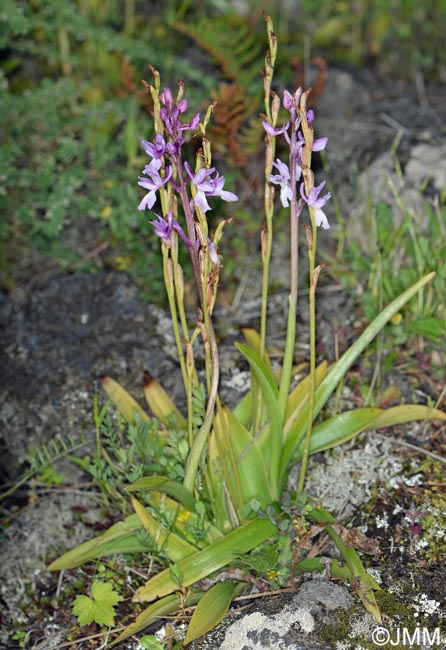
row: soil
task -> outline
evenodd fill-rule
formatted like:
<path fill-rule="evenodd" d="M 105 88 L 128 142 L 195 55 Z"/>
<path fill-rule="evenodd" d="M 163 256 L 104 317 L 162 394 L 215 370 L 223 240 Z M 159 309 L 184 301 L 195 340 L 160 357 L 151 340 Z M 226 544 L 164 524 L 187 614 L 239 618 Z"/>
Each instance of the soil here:
<path fill-rule="evenodd" d="M 147 368 L 181 404 L 183 399 L 168 317 L 163 310 L 143 302 L 131 281 L 121 273 L 65 274 L 56 272 L 27 278 L 12 293 L 0 295 L 1 424 L 3 437 L 0 471 L 5 484 L 12 485 L 23 469 L 28 448 L 45 445 L 59 433 L 67 444 L 95 440 L 91 414 L 97 376 L 107 373 L 119 381 L 142 403 L 142 374 Z M 307 489 L 337 514 L 342 524 L 378 542 L 379 550 L 363 559 L 384 590 L 379 597 L 384 625 L 393 630 L 417 624 L 446 634 L 446 585 L 445 574 L 446 496 L 444 474 L 446 428 L 435 424 L 412 425 L 370 435 L 327 454 L 312 458 Z M 415 211 L 422 184 L 428 198 L 446 188 L 444 146 L 446 107 L 444 88 L 412 88 L 399 83 L 380 83 L 369 74 L 332 69 L 317 108 L 318 135 L 328 135 L 330 176 L 342 207 L 351 220 L 350 236 L 367 248 L 367 233 L 358 217 L 367 192 L 379 190 L 378 200 L 392 202 L 392 192 L 385 190 L 384 177 L 392 173 L 388 166 L 389 154 L 398 136 L 397 154 L 403 171 L 400 189 Z M 63 484 L 49 487 L 41 477 L 25 483 L 3 507 L 6 524 L 1 554 L 2 642 L 8 649 L 101 648 L 106 638 L 95 625 L 79 629 L 68 605 L 92 572 L 88 567 L 59 576 L 50 575 L 44 567 L 65 548 L 74 546 L 112 522 L 96 490 L 73 464 L 62 461 L 54 465 L 63 477 Z M 233 280 L 223 284 L 222 300 L 216 312 L 216 326 L 221 346 L 223 399 L 231 405 L 246 389 L 249 374 L 231 344 L 239 337 L 239 325 L 257 326 L 259 261 L 257 251 L 242 260 Z M 313 634 L 280 638 L 284 648 L 349 650 L 356 647 L 375 648 L 370 639 L 374 624 L 352 593 L 351 605 L 325 620 L 327 604 L 312 613 L 320 623 Z M 401 348 L 402 368 L 383 378 L 382 388 L 398 385 L 401 400 L 436 403 L 441 393 L 446 353 L 428 344 L 423 349 Z M 342 320 L 342 341 L 347 346 L 365 324 L 353 298 L 326 274 L 318 295 L 319 353 L 332 361 L 335 336 Z M 273 295 L 270 304 L 270 338 L 273 361 L 280 360 L 285 323 L 288 281 L 282 262 L 286 254 L 286 232 L 275 248 L 272 272 Z M 343 395 L 344 402 L 359 403 L 361 378 L 373 371 L 370 359 L 352 371 L 353 389 Z M 295 357 L 306 358 L 308 350 L 308 317 L 304 306 L 299 318 L 300 340 Z M 234 609 L 226 618 L 217 641 L 195 643 L 195 649 L 222 645 L 229 625 L 247 611 Z M 266 612 L 273 598 L 254 600 L 249 612 Z M 119 607 L 118 621 L 125 623 L 132 609 L 128 598 Z M 112 566 L 117 575 L 128 576 L 131 571 L 120 557 Z M 320 250 L 334 251 L 327 233 L 321 233 Z M 115 647 L 134 650 L 141 647 L 133 640 Z M 355 203 L 354 181 L 359 169 L 359 193 Z M 296 594 L 308 575 L 292 584 Z M 243 291 L 232 288 L 240 281 Z M 283 610 L 290 597 L 276 609 Z M 21 646 L 20 631 L 26 635 Z"/>

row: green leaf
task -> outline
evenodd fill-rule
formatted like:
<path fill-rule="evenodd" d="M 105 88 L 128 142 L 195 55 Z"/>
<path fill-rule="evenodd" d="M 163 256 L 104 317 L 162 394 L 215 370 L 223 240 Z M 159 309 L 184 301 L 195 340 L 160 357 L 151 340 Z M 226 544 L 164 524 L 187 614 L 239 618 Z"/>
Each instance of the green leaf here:
<path fill-rule="evenodd" d="M 349 568 L 354 578 L 359 578 L 354 584 L 355 589 L 363 604 L 366 610 L 370 612 L 379 624 L 381 621 L 381 615 L 374 594 L 374 590 L 381 590 L 381 588 L 372 576 L 367 573 L 355 549 L 351 547 L 347 547 L 331 524 L 337 524 L 336 520 L 328 511 L 322 508 L 314 508 L 308 513 L 309 517 L 318 523 L 322 523 L 326 524 L 325 531 L 335 544 L 344 560 Z"/>
<path fill-rule="evenodd" d="M 172 594 L 157 601 L 142 611 L 137 617 L 134 622 L 127 626 L 115 641 L 109 645 L 114 645 L 126 639 L 131 636 L 136 634 L 153 623 L 158 622 L 160 618 L 174 614 L 183 607 L 190 607 L 196 604 L 203 595 L 203 591 L 196 591 L 189 595 L 185 600 L 176 594 Z"/>
<path fill-rule="evenodd" d="M 109 555 L 125 553 L 135 553 L 147 551 L 148 547 L 138 538 L 137 533 L 145 529 L 136 513 L 128 517 L 123 521 L 113 525 L 103 534 L 82 544 L 66 553 L 49 565 L 48 569 L 52 571 L 68 569 L 77 567 L 88 561 Z M 150 518 L 151 534 L 158 545 L 173 562 L 184 557 L 187 547 L 192 554 L 196 549 L 160 524 L 147 513 Z"/>
<path fill-rule="evenodd" d="M 91 587 L 92 598 L 82 595 L 77 596 L 73 605 L 73 613 L 78 619 L 80 625 L 88 625 L 94 621 L 100 625 L 105 625 L 109 627 L 114 625 L 114 615 L 115 617 L 114 607 L 122 598 L 114 591 L 111 583 L 99 581 L 94 581 Z"/>
<path fill-rule="evenodd" d="M 252 328 L 242 328 L 241 330 L 248 346 L 256 352 L 260 357 L 261 341 L 260 336 L 258 332 Z M 272 368 L 270 359 L 266 350 L 265 351 L 263 359 L 268 369 L 272 374 Z"/>
<path fill-rule="evenodd" d="M 227 440 L 221 441 L 225 447 L 220 454 L 217 438 L 216 424 L 218 415 L 218 410 L 214 422 L 214 428 L 209 438 L 208 447 L 208 457 L 205 477 L 209 492 L 215 524 L 220 531 L 229 531 L 232 527 L 229 520 L 228 504 L 229 498 L 225 491 L 224 486 L 230 481 L 225 479 L 221 459 L 227 452 Z"/>
<path fill-rule="evenodd" d="M 154 490 L 162 492 L 174 498 L 188 510 L 193 512 L 195 505 L 195 500 L 191 493 L 181 484 L 161 476 L 152 476 L 148 477 L 143 477 L 139 479 L 126 488 L 126 491 L 130 492 L 143 491 L 150 491 Z"/>
<path fill-rule="evenodd" d="M 137 516 L 133 515 L 122 522 L 115 524 L 103 534 L 84 543 L 64 554 L 49 565 L 48 570 L 52 571 L 56 571 L 74 568 L 79 566 L 91 560 L 110 555 L 124 553 L 136 553 L 143 552 L 148 550 L 147 544 L 143 543 L 136 535 L 137 531 L 143 530 L 143 528 Z M 130 520 L 133 525 L 130 525 Z"/>
<path fill-rule="evenodd" d="M 295 574 L 308 573 L 316 571 L 321 572 L 325 571 L 325 563 L 321 562 L 320 558 L 313 557 L 311 558 L 305 558 L 297 563 L 294 569 Z M 341 564 L 336 560 L 330 560 L 330 574 L 332 578 L 341 580 L 352 581 L 353 575 L 349 567 L 345 564 Z"/>
<path fill-rule="evenodd" d="M 243 505 L 251 499 L 256 497 L 260 499 L 262 506 L 265 507 L 273 500 L 269 485 L 267 472 L 263 458 L 258 448 L 247 429 L 240 424 L 230 409 L 223 406 L 221 410 L 221 415 L 223 431 L 232 449 L 236 464 L 235 471 L 237 471 L 243 495 Z M 225 458 L 221 460 L 225 463 Z"/>
<path fill-rule="evenodd" d="M 220 582 L 211 587 L 203 596 L 199 602 L 191 618 L 184 641 L 185 645 L 200 637 L 216 626 L 223 618 L 228 610 L 231 603 L 238 588 L 238 585 L 231 582 Z"/>
<path fill-rule="evenodd" d="M 348 411 L 329 418 L 314 426 L 310 446 L 310 453 L 315 453 L 322 450 L 328 449 L 334 446 L 342 443 L 352 438 L 360 432 L 373 427 L 373 423 L 384 411 L 378 408 L 362 408 L 352 411 Z M 303 440 L 297 452 L 297 458 L 299 458 L 303 452 Z"/>
<path fill-rule="evenodd" d="M 251 419 L 252 413 L 253 403 L 252 390 L 249 390 L 238 403 L 234 408 L 233 412 L 239 422 L 245 426 L 245 427 L 249 425 Z"/>
<path fill-rule="evenodd" d="M 315 417 L 321 410 L 343 377 L 351 366 L 390 319 L 422 288 L 435 277 L 435 272 L 430 272 L 388 305 L 369 325 L 363 333 L 331 368 L 316 392 Z"/>
<path fill-rule="evenodd" d="M 256 518 L 232 531 L 220 539 L 213 542 L 207 547 L 176 563 L 176 574 L 181 576 L 182 586 L 189 586 L 213 573 L 226 565 L 237 555 L 248 552 L 276 533 L 277 529 L 270 520 Z M 136 591 L 133 600 L 137 602 L 151 601 L 165 596 L 178 589 L 178 582 L 173 576 L 169 568 L 156 575 Z"/>
<path fill-rule="evenodd" d="M 409 324 L 408 328 L 411 333 L 420 335 L 434 340 L 446 337 L 446 325 L 445 321 L 439 318 L 431 317 L 425 317 Z"/>
<path fill-rule="evenodd" d="M 383 410 L 381 414 L 373 424 L 376 429 L 417 420 L 446 420 L 446 412 L 427 406 L 412 404 L 404 404 Z"/>
<path fill-rule="evenodd" d="M 316 418 L 350 367 L 389 320 L 422 288 L 434 278 L 436 272 L 432 272 L 422 278 L 393 301 L 373 320 L 362 334 L 331 368 L 315 392 L 313 417 Z M 284 442 L 281 456 L 280 475 L 284 476 L 305 433 L 309 411 L 309 406 L 305 405 L 289 435 Z"/>
<path fill-rule="evenodd" d="M 349 440 L 363 431 L 379 429 L 417 420 L 446 420 L 446 413 L 434 408 L 421 405 L 405 404 L 386 409 L 374 408 L 363 408 L 339 414 L 320 423 L 314 427 L 310 447 L 310 453 L 314 453 L 328 449 Z M 303 443 L 298 448 L 297 459 L 303 451 Z"/>
<path fill-rule="evenodd" d="M 234 344 L 247 360 L 250 365 L 261 388 L 267 409 L 269 418 L 269 466 L 268 470 L 270 489 L 274 501 L 280 499 L 279 474 L 279 470 L 280 456 L 282 444 L 282 420 L 279 409 L 278 398 L 278 390 L 271 372 L 261 358 L 254 350 L 243 344 L 238 343 Z"/>

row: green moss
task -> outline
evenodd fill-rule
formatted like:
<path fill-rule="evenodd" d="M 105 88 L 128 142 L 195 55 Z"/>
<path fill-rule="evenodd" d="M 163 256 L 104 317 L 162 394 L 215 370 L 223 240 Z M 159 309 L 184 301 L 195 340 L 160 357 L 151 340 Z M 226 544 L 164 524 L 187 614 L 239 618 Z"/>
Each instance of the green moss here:
<path fill-rule="evenodd" d="M 349 638 L 349 634 L 351 627 L 351 618 L 354 612 L 354 608 L 348 609 L 339 609 L 334 614 L 336 620 L 332 623 L 328 624 L 322 624 L 321 628 L 318 631 L 318 636 L 324 641 L 328 643 L 333 643 L 340 640 Z"/>
<path fill-rule="evenodd" d="M 410 610 L 406 603 L 408 602 L 406 598 L 403 600 L 398 596 L 386 590 L 384 590 L 375 594 L 376 599 L 382 615 L 388 616 L 392 620 L 396 619 L 401 622 L 405 620 L 408 622 L 413 620 L 413 610 Z"/>

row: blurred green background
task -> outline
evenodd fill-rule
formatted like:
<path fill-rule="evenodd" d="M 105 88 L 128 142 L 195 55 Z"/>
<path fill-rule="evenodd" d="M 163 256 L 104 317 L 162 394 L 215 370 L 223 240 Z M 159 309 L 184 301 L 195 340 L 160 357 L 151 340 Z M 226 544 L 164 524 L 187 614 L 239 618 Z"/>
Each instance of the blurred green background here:
<path fill-rule="evenodd" d="M 173 86 L 179 77 L 186 83 L 191 112 L 218 97 L 226 101 L 214 125 L 215 155 L 228 178 L 226 188 L 243 194 L 241 172 L 248 156 L 261 152 L 262 140 L 257 117 L 262 108 L 262 84 L 259 76 L 267 43 L 262 10 L 272 15 L 280 45 L 278 68 L 282 83 L 293 85 L 311 50 L 311 57 L 323 57 L 328 63 L 373 68 L 377 75 L 410 80 L 420 73 L 428 81 L 446 82 L 446 0 L 356 0 L 316 2 L 308 0 L 268 3 L 254 0 L 193 2 L 126 0 L 3 0 L 0 15 L 2 146 L 0 156 L 0 288 L 8 290 L 55 270 L 126 270 L 141 287 L 150 286 L 150 299 L 156 301 L 163 295 L 157 240 L 148 225 L 149 215 L 136 211 L 140 195 L 136 177 L 145 163 L 138 140 L 151 137 L 150 107 L 140 79 L 151 80 L 148 63 L 160 70 L 163 83 Z M 242 201 L 236 208 L 246 231 L 258 229 L 258 217 L 247 201 Z"/>

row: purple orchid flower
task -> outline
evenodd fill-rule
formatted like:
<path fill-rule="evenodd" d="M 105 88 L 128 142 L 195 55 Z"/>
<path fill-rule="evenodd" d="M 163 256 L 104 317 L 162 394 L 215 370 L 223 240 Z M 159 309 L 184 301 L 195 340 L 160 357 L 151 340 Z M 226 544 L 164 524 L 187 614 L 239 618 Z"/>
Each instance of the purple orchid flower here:
<path fill-rule="evenodd" d="M 143 176 L 138 177 L 138 185 L 149 190 L 140 203 L 137 210 L 143 210 L 147 208 L 151 209 L 155 203 L 156 199 L 156 192 L 164 185 L 168 182 L 172 175 L 172 168 L 170 167 L 166 168 L 166 177 L 161 177 L 158 171 L 161 166 L 161 160 L 154 159 L 149 165 L 146 165 L 143 171 L 149 178 L 141 177 Z"/>
<path fill-rule="evenodd" d="M 164 154 L 166 150 L 166 143 L 162 135 L 157 133 L 155 137 L 155 144 L 145 140 L 142 140 L 141 143 L 147 155 L 148 155 L 155 159 L 160 159 Z"/>
<path fill-rule="evenodd" d="M 262 121 L 262 124 L 267 134 L 271 136 L 277 136 L 281 134 L 285 134 L 288 130 L 290 123 L 291 122 L 287 122 L 281 127 L 274 127 L 269 123 L 266 121 Z"/>
<path fill-rule="evenodd" d="M 299 104 L 302 93 L 302 88 L 298 87 L 293 96 L 288 90 L 284 90 L 283 101 L 283 107 L 289 111 L 299 109 Z"/>
<path fill-rule="evenodd" d="M 229 202 L 233 202 L 238 200 L 238 196 L 233 193 L 229 191 L 223 190 L 225 182 L 225 178 L 216 171 L 215 176 L 212 180 L 213 186 L 214 186 L 212 192 L 208 195 L 213 196 L 217 196 L 225 201 Z"/>
<path fill-rule="evenodd" d="M 221 263 L 214 243 L 209 237 L 208 240 L 208 248 L 209 256 L 213 264 L 218 267 L 221 267 Z"/>
<path fill-rule="evenodd" d="M 173 220 L 172 213 L 169 211 L 167 220 L 155 212 L 156 220 L 149 222 L 153 225 L 156 235 L 161 238 L 164 243 L 169 243 L 169 241 L 173 226 Z"/>
<path fill-rule="evenodd" d="M 176 141 L 180 132 L 186 130 L 195 130 L 198 126 L 200 117 L 200 113 L 196 113 L 189 124 L 180 122 L 180 115 L 186 111 L 188 106 L 188 101 L 184 98 L 177 104 L 169 88 L 165 88 L 160 95 L 160 99 L 163 106 L 160 112 L 161 119 L 162 119 L 169 134 L 173 136 L 176 143 Z"/>
<path fill-rule="evenodd" d="M 203 167 L 198 170 L 196 174 L 193 173 L 189 164 L 185 162 L 185 168 L 188 175 L 197 190 L 193 200 L 194 205 L 200 208 L 205 212 L 211 209 L 207 201 L 207 196 L 218 196 L 226 201 L 234 201 L 238 200 L 238 196 L 230 192 L 223 190 L 225 181 L 224 176 L 220 176 L 214 167 L 207 169 Z M 215 172 L 215 178 L 209 178 Z"/>
<path fill-rule="evenodd" d="M 154 226 L 155 234 L 162 239 L 165 244 L 170 244 L 170 238 L 172 231 L 176 231 L 189 250 L 194 246 L 192 244 L 185 234 L 179 223 L 172 217 L 172 212 L 168 211 L 167 220 L 155 212 L 156 220 L 149 222 Z"/>
<path fill-rule="evenodd" d="M 328 137 L 322 137 L 324 138 L 319 138 L 313 141 L 312 152 L 316 152 L 324 150 L 326 146 L 328 141 Z M 305 140 L 303 135 L 299 130 L 298 135 L 298 140 L 297 144 L 301 149 L 305 144 Z"/>
<path fill-rule="evenodd" d="M 318 198 L 325 185 L 325 180 L 318 187 L 311 187 L 308 198 L 305 194 L 304 184 L 302 183 L 300 187 L 300 193 L 303 199 L 308 205 L 314 209 L 315 213 L 314 212 L 315 221 L 317 226 L 322 226 L 323 229 L 329 229 L 330 227 L 328 220 L 322 208 L 328 201 L 331 197 L 331 193 L 329 191 L 325 196 Z"/>
<path fill-rule="evenodd" d="M 289 203 L 293 198 L 293 190 L 290 183 L 291 177 L 289 167 L 278 158 L 277 161 L 273 162 L 273 166 L 279 171 L 279 174 L 270 176 L 270 182 L 280 186 L 280 199 L 283 207 L 288 207 Z M 296 182 L 301 178 L 301 166 L 296 162 Z"/>

